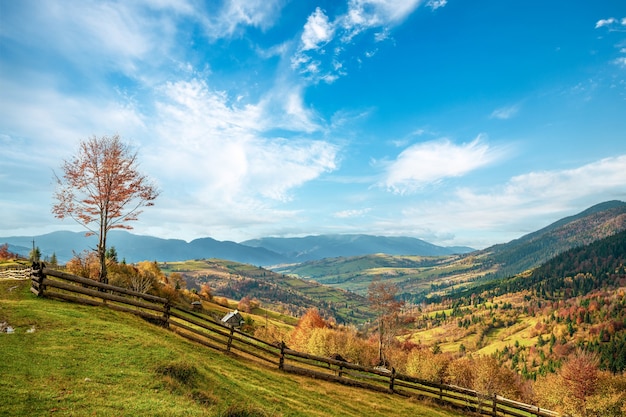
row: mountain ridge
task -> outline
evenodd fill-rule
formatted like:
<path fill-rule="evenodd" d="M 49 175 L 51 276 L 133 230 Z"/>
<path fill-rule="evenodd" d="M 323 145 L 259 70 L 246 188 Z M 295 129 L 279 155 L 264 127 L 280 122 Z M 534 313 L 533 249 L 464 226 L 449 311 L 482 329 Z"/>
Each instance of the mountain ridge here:
<path fill-rule="evenodd" d="M 255 246 L 231 241 L 219 241 L 210 237 L 197 238 L 189 242 L 179 239 L 167 239 L 143 235 L 136 235 L 125 231 L 113 230 L 108 235 L 108 247 L 115 247 L 119 259 L 132 263 L 146 260 L 168 262 L 208 258 L 226 259 L 238 262 L 264 266 L 301 262 L 305 259 L 320 259 L 325 256 L 347 256 L 351 254 L 366 254 L 382 252 L 392 254 L 443 255 L 473 250 L 472 248 L 444 248 L 412 237 L 391 237 L 364 235 L 328 235 L 308 236 L 304 238 L 263 238 L 256 241 L 274 242 L 269 247 L 259 244 Z M 35 244 L 40 250 L 44 258 L 55 254 L 60 263 L 65 263 L 77 253 L 87 250 L 93 250 L 98 244 L 95 236 L 86 237 L 84 232 L 58 231 L 36 236 L 22 236 L 0 237 L 0 244 L 8 243 L 18 254 L 27 257 L 34 240 Z M 294 247 L 295 240 L 301 242 L 297 251 L 287 251 L 285 247 Z M 271 250 L 276 246 L 280 251 Z"/>

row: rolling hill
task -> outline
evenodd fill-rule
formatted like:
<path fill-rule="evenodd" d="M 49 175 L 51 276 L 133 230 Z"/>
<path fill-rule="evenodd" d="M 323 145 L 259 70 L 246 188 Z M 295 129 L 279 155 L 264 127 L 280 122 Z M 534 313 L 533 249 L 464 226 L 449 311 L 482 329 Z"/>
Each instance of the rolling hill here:
<path fill-rule="evenodd" d="M 323 316 L 334 319 L 339 323 L 362 323 L 375 317 L 369 308 L 368 301 L 363 297 L 354 293 L 322 285 L 313 281 L 307 281 L 277 273 L 255 266 L 217 259 L 165 263 L 160 266 L 165 273 L 176 272 L 182 274 L 189 288 L 199 289 L 201 285 L 208 284 L 214 295 L 239 300 L 247 296 L 261 302 L 264 307 L 300 318 L 308 308 L 317 308 Z"/>
<path fill-rule="evenodd" d="M 135 316 L 105 308 L 83 306 L 65 302 L 38 298 L 29 293 L 29 281 L 0 281 L 0 322 L 7 322 L 14 330 L 13 334 L 0 333 L 0 356 L 4 358 L 0 370 L 0 415 L 16 416 L 84 415 L 113 416 L 247 416 L 256 417 L 281 416 L 356 416 L 418 415 L 428 417 L 449 417 L 462 415 L 445 409 L 430 408 L 424 404 L 398 397 L 283 373 L 253 361 L 239 358 L 203 347 Z"/>
<path fill-rule="evenodd" d="M 375 255 L 321 259 L 294 265 L 285 265 L 273 268 L 277 272 L 294 275 L 304 279 L 312 279 L 321 283 L 365 295 L 373 276 L 380 276 L 395 283 L 399 288 L 403 298 L 411 302 L 436 301 L 447 294 L 459 291 L 507 276 L 512 276 L 539 266 L 555 256 L 570 249 L 588 244 L 626 230 L 626 203 L 619 201 L 611 201 L 596 205 L 576 215 L 562 219 L 546 227 L 505 244 L 495 245 L 486 249 L 465 254 L 434 257 Z"/>

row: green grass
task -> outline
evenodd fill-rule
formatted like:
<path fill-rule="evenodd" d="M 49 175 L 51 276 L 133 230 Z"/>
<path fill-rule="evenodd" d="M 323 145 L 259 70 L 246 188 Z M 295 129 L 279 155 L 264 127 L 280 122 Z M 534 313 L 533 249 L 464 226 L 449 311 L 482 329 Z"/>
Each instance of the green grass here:
<path fill-rule="evenodd" d="M 87 415 L 110 416 L 321 416 L 360 416 L 413 415 L 438 417 L 462 415 L 452 411 L 434 408 L 416 401 L 285 374 L 250 361 L 223 354 L 192 343 L 168 331 L 130 315 L 98 307 L 81 306 L 64 302 L 37 298 L 28 291 L 28 282 L 2 281 L 0 285 L 0 322 L 5 321 L 15 328 L 15 334 L 0 334 L 0 415 L 48 416 Z"/>

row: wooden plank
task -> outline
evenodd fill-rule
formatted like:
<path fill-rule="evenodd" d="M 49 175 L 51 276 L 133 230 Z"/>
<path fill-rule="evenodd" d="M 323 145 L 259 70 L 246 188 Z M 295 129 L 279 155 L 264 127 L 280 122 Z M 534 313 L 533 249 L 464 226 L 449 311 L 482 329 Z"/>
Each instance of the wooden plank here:
<path fill-rule="evenodd" d="M 218 351 L 224 351 L 224 349 L 218 346 L 212 344 L 202 339 L 198 338 L 191 334 L 184 332 L 181 331 L 175 328 L 171 330 L 173 331 L 181 336 L 200 344 L 207 347 L 214 349 Z M 172 324 L 171 321 L 170 324 Z"/>
<path fill-rule="evenodd" d="M 48 275 L 69 281 L 87 285 L 105 290 L 109 290 L 128 295 L 141 298 L 145 300 L 163 304 L 165 304 L 169 301 L 165 298 L 159 297 L 150 294 L 146 294 L 124 288 L 98 282 L 88 278 L 81 277 L 63 272 L 47 268 L 43 268 L 43 274 Z"/>
<path fill-rule="evenodd" d="M 217 325 L 220 329 L 217 329 L 208 325 L 211 324 L 216 325 L 216 322 L 211 322 L 207 323 L 202 321 L 200 321 L 186 317 L 175 311 L 170 311 L 170 315 L 174 317 L 188 322 L 202 328 L 213 332 L 221 335 L 227 338 L 230 337 L 230 328 L 221 325 Z M 227 330 L 229 331 L 222 331 L 222 329 Z"/>
<path fill-rule="evenodd" d="M 255 348 L 256 349 L 260 350 L 274 356 L 277 356 L 281 353 L 279 352 L 272 351 L 262 346 L 260 346 L 254 343 L 233 335 L 231 340 L 236 341 L 242 343 Z M 239 333 L 242 334 L 244 333 Z"/>
<path fill-rule="evenodd" d="M 283 370 L 288 373 L 296 374 L 324 380 L 337 382 L 345 385 L 367 389 L 389 394 L 393 393 L 389 391 L 388 387 L 378 386 L 364 382 L 338 376 L 292 366 L 288 365 L 284 365 Z"/>
<path fill-rule="evenodd" d="M 78 297 L 54 291 L 46 291 L 45 296 L 51 298 L 55 298 L 73 302 L 78 304 L 94 306 L 103 306 L 118 311 L 133 314 L 149 320 L 158 321 L 163 321 L 163 317 L 139 310 L 133 309 L 118 305 L 109 303 L 105 303 L 97 300 Z"/>
<path fill-rule="evenodd" d="M 34 289 L 31 285 L 30 290 L 31 292 L 37 296 L 41 295 L 40 294 L 39 290 L 35 288 Z"/>
<path fill-rule="evenodd" d="M 330 358 L 307 354 L 289 349 L 284 350 L 285 355 L 288 355 L 301 358 L 327 363 L 330 365 L 340 366 L 347 369 L 357 370 L 382 376 L 389 377 L 391 376 L 391 372 L 380 371 L 370 367 L 367 367 L 342 361 L 336 360 Z"/>
<path fill-rule="evenodd" d="M 396 379 L 395 382 L 396 385 L 399 386 L 416 390 L 417 391 L 422 392 L 439 395 L 440 391 L 437 389 L 432 388 L 427 386 L 421 386 L 411 385 L 404 382 Z"/>
<path fill-rule="evenodd" d="M 196 329 L 183 324 L 176 321 L 171 320 L 169 321 L 170 325 L 173 325 L 195 334 L 206 338 L 218 343 L 226 345 L 227 341 L 218 339 L 214 336 L 207 334 Z M 221 350 L 225 350 L 225 348 L 218 348 Z"/>
<path fill-rule="evenodd" d="M 539 408 L 538 406 L 526 404 L 524 403 L 512 400 L 500 396 L 496 396 L 496 402 L 501 405 L 528 412 L 538 416 L 545 417 L 558 417 L 560 414 L 552 411 Z"/>
<path fill-rule="evenodd" d="M 72 292 L 99 298 L 131 305 L 163 313 L 165 312 L 165 308 L 162 306 L 144 302 L 125 297 L 107 293 L 78 286 L 51 279 L 46 277 L 41 284 L 51 287 L 54 287 Z"/>

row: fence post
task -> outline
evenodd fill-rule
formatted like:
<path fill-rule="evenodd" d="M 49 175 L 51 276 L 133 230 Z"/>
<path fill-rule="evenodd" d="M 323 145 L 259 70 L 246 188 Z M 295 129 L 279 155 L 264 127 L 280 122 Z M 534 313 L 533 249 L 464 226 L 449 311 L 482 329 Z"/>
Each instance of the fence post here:
<path fill-rule="evenodd" d="M 394 367 L 392 367 L 391 371 L 389 389 L 392 394 L 394 392 L 394 388 L 396 371 Z"/>
<path fill-rule="evenodd" d="M 281 341 L 280 348 L 279 368 L 279 370 L 283 370 L 284 368 L 284 357 L 285 353 L 284 353 L 286 345 L 285 345 L 284 341 Z"/>
<path fill-rule="evenodd" d="M 167 300 L 164 305 L 163 324 L 163 325 L 165 328 L 169 328 L 170 312 L 171 307 L 170 300 Z"/>
<path fill-rule="evenodd" d="M 497 417 L 497 395 L 495 392 L 493 395 L 493 402 L 492 415 L 495 417 Z"/>
<path fill-rule="evenodd" d="M 43 297 L 44 295 L 45 286 L 43 285 L 43 281 L 45 276 L 43 273 L 43 269 L 46 265 L 42 262 L 33 262 L 31 269 L 31 291 L 37 295 L 37 297 Z M 33 280 L 36 283 L 38 288 L 34 288 L 32 285 Z"/>
<path fill-rule="evenodd" d="M 231 327 L 230 329 L 230 333 L 229 338 L 227 344 L 227 351 L 230 352 L 234 331 L 234 327 Z"/>

